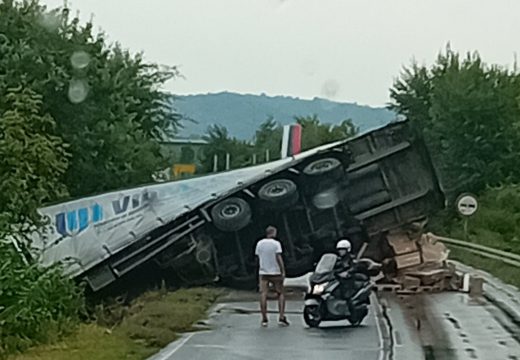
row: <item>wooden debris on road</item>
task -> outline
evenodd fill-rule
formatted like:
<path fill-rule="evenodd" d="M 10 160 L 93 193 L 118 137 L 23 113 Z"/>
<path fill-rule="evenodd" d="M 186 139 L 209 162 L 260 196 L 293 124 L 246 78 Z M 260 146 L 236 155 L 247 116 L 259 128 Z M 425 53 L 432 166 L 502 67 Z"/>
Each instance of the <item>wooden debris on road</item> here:
<path fill-rule="evenodd" d="M 412 224 L 406 228 L 402 228 L 387 234 L 386 239 L 394 254 L 393 258 L 384 260 L 388 263 L 393 264 L 394 273 L 387 275 L 387 279 L 400 287 L 397 291 L 413 292 L 414 293 L 423 291 L 458 290 L 461 285 L 461 280 L 457 275 L 454 267 L 447 264 L 449 251 L 445 245 L 439 241 L 431 234 L 425 234 L 423 231 L 425 222 Z"/>

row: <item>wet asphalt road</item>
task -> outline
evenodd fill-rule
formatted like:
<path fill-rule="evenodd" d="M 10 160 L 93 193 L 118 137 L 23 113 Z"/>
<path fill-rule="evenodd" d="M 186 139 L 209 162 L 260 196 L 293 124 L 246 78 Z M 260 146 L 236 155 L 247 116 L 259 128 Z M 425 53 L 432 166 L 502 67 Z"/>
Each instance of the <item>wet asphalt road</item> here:
<path fill-rule="evenodd" d="M 251 360 L 256 359 L 267 360 L 317 359 L 344 360 L 349 359 L 376 360 L 380 358 L 380 341 L 379 330 L 373 310 L 367 317 L 361 326 L 356 328 L 350 327 L 347 322 L 325 322 L 320 329 L 309 329 L 304 325 L 302 315 L 303 302 L 299 300 L 294 300 L 287 303 L 288 318 L 291 323 L 291 327 L 279 327 L 276 322 L 277 314 L 271 312 L 269 328 L 260 327 L 260 319 L 257 302 L 241 302 L 220 304 L 209 320 L 212 330 L 188 334 L 183 338 L 164 349 L 151 359 L 156 360 Z M 276 310 L 276 301 L 270 301 L 269 310 Z"/>

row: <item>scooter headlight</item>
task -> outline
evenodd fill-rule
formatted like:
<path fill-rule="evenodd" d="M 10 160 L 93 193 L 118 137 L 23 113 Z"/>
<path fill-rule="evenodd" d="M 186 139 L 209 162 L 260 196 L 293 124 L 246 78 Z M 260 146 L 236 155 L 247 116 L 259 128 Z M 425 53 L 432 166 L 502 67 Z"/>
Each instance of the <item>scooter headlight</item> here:
<path fill-rule="evenodd" d="M 325 289 L 328 284 L 328 282 L 325 283 L 317 284 L 312 288 L 312 294 L 317 295 L 321 295 Z"/>

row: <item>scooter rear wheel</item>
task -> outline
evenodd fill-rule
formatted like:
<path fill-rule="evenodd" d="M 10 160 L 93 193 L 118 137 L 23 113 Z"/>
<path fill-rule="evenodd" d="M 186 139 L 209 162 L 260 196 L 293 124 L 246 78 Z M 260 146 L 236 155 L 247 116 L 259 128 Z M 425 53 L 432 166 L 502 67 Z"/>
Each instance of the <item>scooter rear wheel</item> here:
<path fill-rule="evenodd" d="M 305 323 L 309 326 L 309 327 L 314 328 L 318 327 L 322 320 L 321 310 L 319 306 L 315 305 L 311 305 L 313 306 L 305 306 L 304 309 L 303 314 Z"/>

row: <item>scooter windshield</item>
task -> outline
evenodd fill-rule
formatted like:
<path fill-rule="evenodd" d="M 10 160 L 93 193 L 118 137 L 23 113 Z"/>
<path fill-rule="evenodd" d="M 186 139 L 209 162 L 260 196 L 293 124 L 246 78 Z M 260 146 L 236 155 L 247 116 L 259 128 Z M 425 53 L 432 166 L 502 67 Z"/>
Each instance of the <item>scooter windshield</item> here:
<path fill-rule="evenodd" d="M 324 274 L 331 273 L 334 269 L 337 259 L 337 254 L 327 253 L 322 256 L 316 267 L 315 272 L 317 274 Z"/>

